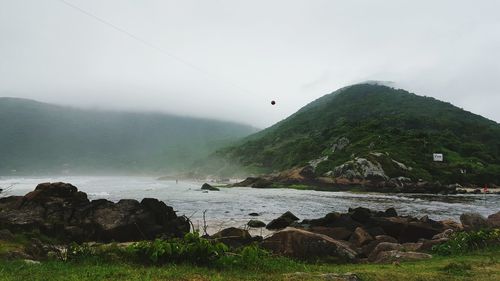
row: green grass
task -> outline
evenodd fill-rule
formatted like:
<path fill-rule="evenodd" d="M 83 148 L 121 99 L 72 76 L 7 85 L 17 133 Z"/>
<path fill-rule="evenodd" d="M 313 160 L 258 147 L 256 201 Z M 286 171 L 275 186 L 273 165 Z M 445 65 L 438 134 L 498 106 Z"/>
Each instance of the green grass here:
<path fill-rule="evenodd" d="M 60 280 L 68 281 L 75 280 L 319 280 L 314 274 L 331 273 L 355 273 L 363 280 L 416 280 L 479 280 L 486 281 L 500 280 L 500 248 L 495 248 L 452 257 L 445 257 L 439 256 L 429 260 L 409 263 L 379 265 L 375 264 L 349 264 L 345 265 L 327 264 L 307 264 L 280 258 L 270 258 L 265 261 L 265 266 L 261 265 L 257 267 L 220 269 L 186 265 L 143 266 L 135 264 L 112 262 L 87 261 L 79 262 L 47 261 L 39 265 L 28 265 L 21 261 L 12 261 L 0 260 L 0 280 L 41 280 L 45 281 Z M 288 275 L 295 272 L 306 272 L 311 274 L 307 277 L 293 278 Z"/>

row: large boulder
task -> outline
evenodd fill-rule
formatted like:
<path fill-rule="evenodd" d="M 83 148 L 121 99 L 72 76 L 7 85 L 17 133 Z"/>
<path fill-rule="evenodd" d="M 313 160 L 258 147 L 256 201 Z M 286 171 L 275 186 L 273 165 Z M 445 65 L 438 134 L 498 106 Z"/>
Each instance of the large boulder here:
<path fill-rule="evenodd" d="M 374 240 L 372 236 L 362 228 L 360 227 L 358 227 L 351 236 L 349 240 L 351 243 L 358 247 L 361 247 L 365 245 Z"/>
<path fill-rule="evenodd" d="M 360 252 L 363 256 L 368 257 L 369 255 L 376 247 L 378 245 L 381 243 L 386 242 L 397 244 L 398 241 L 394 238 L 390 236 L 386 235 L 379 235 L 375 237 L 375 239 L 362 247 L 361 246 Z"/>
<path fill-rule="evenodd" d="M 380 254 L 384 252 L 398 251 L 399 252 L 414 252 L 421 251 L 424 243 L 406 243 L 402 244 L 387 242 L 381 242 L 369 253 L 368 258 L 369 261 L 373 262 L 377 261 L 380 257 Z"/>
<path fill-rule="evenodd" d="M 342 227 L 347 229 L 353 232 L 357 227 L 364 226 L 360 222 L 356 221 L 352 218 L 351 214 L 342 214 L 335 212 L 331 212 L 322 218 L 309 220 L 304 220 L 301 224 L 307 224 L 313 226 L 336 227 Z"/>
<path fill-rule="evenodd" d="M 339 260 L 350 261 L 355 260 L 357 253 L 351 249 L 344 243 L 331 238 L 325 235 L 314 233 L 299 229 L 290 228 L 275 233 L 270 237 L 262 241 L 261 245 L 262 247 L 275 253 L 296 258 L 309 260 L 324 257 L 335 258 Z"/>
<path fill-rule="evenodd" d="M 359 207 L 354 209 L 349 209 L 349 213 L 351 214 L 351 218 L 358 222 L 362 223 L 366 223 L 367 222 L 371 219 L 372 215 L 371 210 L 367 208 Z"/>
<path fill-rule="evenodd" d="M 217 242 L 221 242 L 232 248 L 238 248 L 249 244 L 255 241 L 248 231 L 240 228 L 231 227 L 222 230 L 209 237 Z"/>
<path fill-rule="evenodd" d="M 385 242 L 380 242 L 371 252 L 368 256 L 368 260 L 373 262 L 374 261 L 376 260 L 379 254 L 379 253 L 387 251 L 397 250 L 401 250 L 402 249 L 402 245 L 397 243 Z"/>
<path fill-rule="evenodd" d="M 477 213 L 465 213 L 460 216 L 460 220 L 463 226 L 464 230 L 478 230 L 480 229 L 489 227 L 487 219 L 485 218 L 481 215 Z"/>
<path fill-rule="evenodd" d="M 376 223 L 380 227 L 383 229 L 386 234 L 391 236 L 397 238 L 400 243 L 412 242 L 416 242 L 420 239 L 431 239 L 435 235 L 440 233 L 443 231 L 443 227 L 440 223 L 429 220 L 425 221 L 417 220 L 412 218 L 400 217 L 386 217 L 380 218 L 372 218 L 372 223 Z"/>
<path fill-rule="evenodd" d="M 350 230 L 346 228 L 342 227 L 332 227 L 314 226 L 316 227 L 311 227 L 309 230 L 314 233 L 316 233 L 328 236 L 336 240 L 345 240 L 345 241 L 349 240 L 349 239 L 353 232 Z"/>
<path fill-rule="evenodd" d="M 24 196 L 11 197 L 0 200 L 0 228 L 6 228 L 14 232 L 25 231 L 37 231 L 48 236 L 76 242 L 91 241 L 135 241 L 160 237 L 182 236 L 190 230 L 189 222 L 183 217 L 178 217 L 173 209 L 162 202 L 155 199 L 145 199 L 140 202 L 133 200 L 121 200 L 117 203 L 102 199 L 89 202 L 86 194 L 77 190 L 73 185 L 66 183 L 44 183 L 37 186 L 35 190 Z"/>
<path fill-rule="evenodd" d="M 433 236 L 442 232 L 442 228 L 434 227 L 427 223 L 416 221 L 412 222 L 409 222 L 406 228 L 403 230 L 398 239 L 400 243 L 416 242 L 420 239 L 431 239 Z"/>
<path fill-rule="evenodd" d="M 291 212 L 287 211 L 287 212 L 283 214 L 279 217 L 278 218 L 271 221 L 266 227 L 267 229 L 272 230 L 276 230 L 285 228 L 289 226 L 296 221 L 300 220 L 294 215 Z"/>
<path fill-rule="evenodd" d="M 385 173 L 381 165 L 377 162 L 373 161 L 373 162 L 365 158 L 356 158 L 354 159 L 334 168 L 332 175 L 337 178 L 344 178 L 352 180 L 355 179 L 368 180 L 381 181 L 385 181 L 389 179 Z"/>
<path fill-rule="evenodd" d="M 439 238 L 435 239 L 429 240 L 424 240 L 423 239 L 422 244 L 418 249 L 419 252 L 424 251 L 428 251 L 432 250 L 433 247 L 447 242 L 450 239 L 448 238 Z"/>
<path fill-rule="evenodd" d="M 259 220 L 251 220 L 246 224 L 250 227 L 255 228 L 261 228 L 266 226 L 267 225 L 263 222 Z"/>
<path fill-rule="evenodd" d="M 487 221 L 488 225 L 493 228 L 500 228 L 500 212 L 496 212 L 498 213 L 493 214 L 489 216 L 488 215 Z"/>
<path fill-rule="evenodd" d="M 211 185 L 207 183 L 204 183 L 201 188 L 203 190 L 217 191 L 221 190 L 220 189 Z"/>
<path fill-rule="evenodd" d="M 388 263 L 395 262 L 410 261 L 414 261 L 433 258 L 432 257 L 432 255 L 424 253 L 405 251 L 391 250 L 393 251 L 388 251 L 380 252 L 376 258 L 374 263 Z"/>

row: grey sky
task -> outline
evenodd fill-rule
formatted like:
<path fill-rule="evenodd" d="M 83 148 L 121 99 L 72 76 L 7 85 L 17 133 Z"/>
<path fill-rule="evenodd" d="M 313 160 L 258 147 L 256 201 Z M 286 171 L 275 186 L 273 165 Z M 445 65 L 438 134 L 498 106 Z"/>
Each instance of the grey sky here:
<path fill-rule="evenodd" d="M 62 104 L 118 109 L 151 110 L 237 121 L 261 127 L 268 126 L 286 117 L 307 103 L 340 87 L 366 80 L 394 81 L 399 86 L 423 95 L 435 97 L 500 122 L 500 1 L 406 1 L 402 0 L 286 1 L 255 0 L 249 1 L 225 0 L 214 1 L 116 0 L 65 0 L 163 50 L 150 47 L 66 5 L 59 0 L 0 0 L 0 96 L 15 96 Z M 191 66 L 172 58 L 171 55 L 188 62 Z M 270 106 L 271 100 L 277 100 L 277 106 Z"/>

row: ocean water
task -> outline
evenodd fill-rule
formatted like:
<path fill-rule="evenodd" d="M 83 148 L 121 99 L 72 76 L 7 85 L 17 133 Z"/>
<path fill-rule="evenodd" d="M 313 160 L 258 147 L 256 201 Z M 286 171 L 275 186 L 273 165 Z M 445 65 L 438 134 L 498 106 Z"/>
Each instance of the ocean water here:
<path fill-rule="evenodd" d="M 500 195 L 451 195 L 391 194 L 335 192 L 283 189 L 255 189 L 247 187 L 223 188 L 219 191 L 203 192 L 200 188 L 203 182 L 185 181 L 160 181 L 153 177 L 112 176 L 106 177 L 78 176 L 66 177 L 32 177 L 28 178 L 0 177 L 0 188 L 5 188 L 11 186 L 7 191 L 8 195 L 23 195 L 35 188 L 38 183 L 59 181 L 71 183 L 88 194 L 89 199 L 98 199 L 102 198 L 114 201 L 122 199 L 130 199 L 157 198 L 175 209 L 178 215 L 185 215 L 191 219 L 195 227 L 203 227 L 203 212 L 206 211 L 206 223 L 210 234 L 229 226 L 242 227 L 251 219 L 259 219 L 266 223 L 289 210 L 301 219 L 319 218 L 332 211 L 346 212 L 349 207 L 364 207 L 382 211 L 390 207 L 394 207 L 400 215 L 410 215 L 420 217 L 426 215 L 435 220 L 448 219 L 459 220 L 460 213 L 469 212 L 477 212 L 486 216 L 500 211 Z M 259 213 L 260 217 L 252 217 L 247 214 L 254 212 Z M 253 234 L 260 234 L 261 230 L 253 230 Z"/>

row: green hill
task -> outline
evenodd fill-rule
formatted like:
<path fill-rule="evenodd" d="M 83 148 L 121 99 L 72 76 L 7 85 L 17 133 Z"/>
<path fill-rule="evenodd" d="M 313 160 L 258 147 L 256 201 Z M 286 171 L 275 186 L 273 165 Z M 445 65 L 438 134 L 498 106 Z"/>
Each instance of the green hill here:
<path fill-rule="evenodd" d="M 311 165 L 314 169 L 315 176 L 328 176 L 333 177 L 347 167 L 351 167 L 361 158 L 381 167 L 388 178 L 399 177 L 408 177 L 415 181 L 419 179 L 444 183 L 500 183 L 500 124 L 430 97 L 422 97 L 403 90 L 375 84 L 359 84 L 343 88 L 322 97 L 307 105 L 291 116 L 269 128 L 250 136 L 237 145 L 219 150 L 213 155 L 212 159 L 229 159 L 252 173 L 274 172 L 296 167 Z M 433 162 L 433 153 L 443 154 L 444 162 Z"/>
<path fill-rule="evenodd" d="M 241 124 L 196 118 L 182 117 L 157 113 L 140 113 L 85 110 L 42 103 L 30 100 L 11 98 L 0 98 L 0 175 L 25 174 L 42 174 L 68 172 L 73 173 L 163 173 L 188 167 L 196 160 L 205 157 L 218 148 L 229 145 L 231 142 L 255 132 L 254 128 Z"/>

